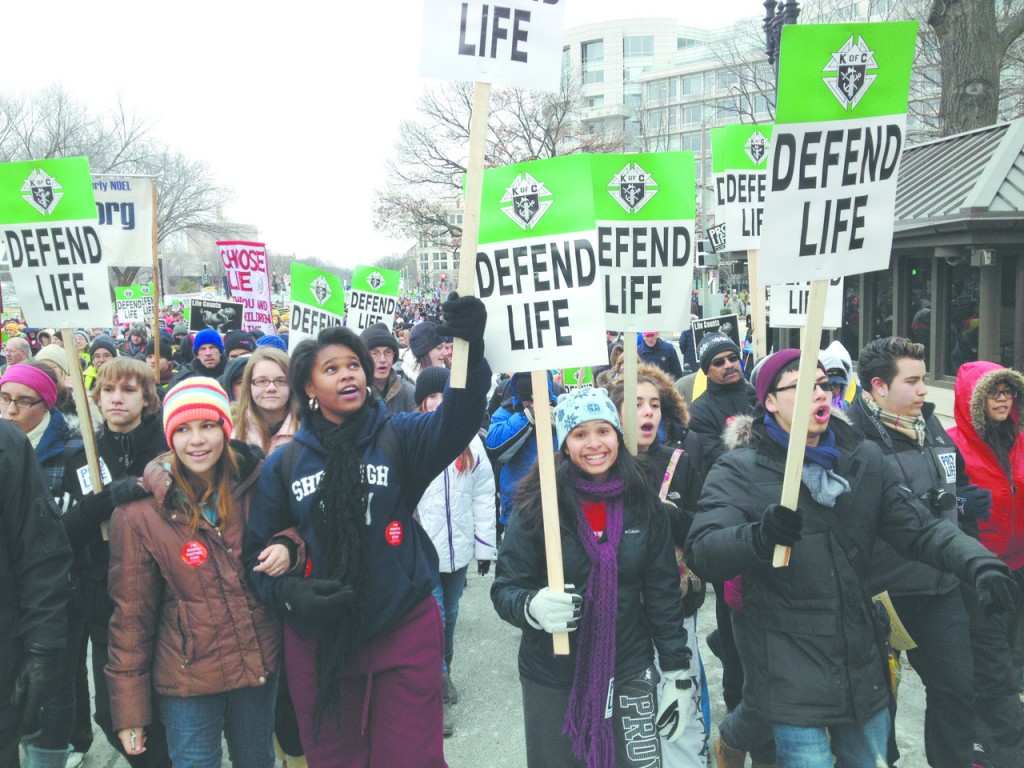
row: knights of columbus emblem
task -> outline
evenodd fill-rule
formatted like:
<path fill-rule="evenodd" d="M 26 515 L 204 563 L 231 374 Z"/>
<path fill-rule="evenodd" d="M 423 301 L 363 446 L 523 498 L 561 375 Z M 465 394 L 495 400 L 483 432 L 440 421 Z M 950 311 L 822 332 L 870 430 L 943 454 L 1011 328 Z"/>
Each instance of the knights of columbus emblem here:
<path fill-rule="evenodd" d="M 21 189 L 23 199 L 44 215 L 52 213 L 63 194 L 61 185 L 42 169 L 36 167 L 25 181 Z"/>
<path fill-rule="evenodd" d="M 832 52 L 830 62 L 823 68 L 822 72 L 835 73 L 822 78 L 826 85 L 846 111 L 854 109 L 867 90 L 876 78 L 877 74 L 869 74 L 868 69 L 878 69 L 873 50 L 869 49 L 861 36 L 851 35 L 848 41 L 836 52 Z"/>
<path fill-rule="evenodd" d="M 374 271 L 367 278 L 367 283 L 369 288 L 374 291 L 380 290 L 385 285 L 385 278 L 380 272 Z"/>
<path fill-rule="evenodd" d="M 319 305 L 325 304 L 330 298 L 332 294 L 330 287 L 328 283 L 323 276 L 318 276 L 310 285 L 310 289 L 313 296 Z"/>
<path fill-rule="evenodd" d="M 746 154 L 755 165 L 759 165 L 763 163 L 767 157 L 770 144 L 769 140 L 759 131 L 755 131 L 750 136 L 744 146 Z"/>
<path fill-rule="evenodd" d="M 658 191 L 658 184 L 644 169 L 635 163 L 627 163 L 625 167 L 612 178 L 607 187 L 609 193 L 627 213 L 637 213 L 649 202 Z"/>
<path fill-rule="evenodd" d="M 520 173 L 507 189 L 500 201 L 501 210 L 524 230 L 533 229 L 553 202 L 553 196 L 546 188 L 543 183 L 538 181 L 527 173 Z"/>

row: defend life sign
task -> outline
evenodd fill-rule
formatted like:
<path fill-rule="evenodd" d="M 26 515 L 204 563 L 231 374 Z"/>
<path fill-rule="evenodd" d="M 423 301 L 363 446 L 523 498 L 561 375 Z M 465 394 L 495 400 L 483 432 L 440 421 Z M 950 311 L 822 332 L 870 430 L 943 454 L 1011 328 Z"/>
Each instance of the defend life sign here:
<path fill-rule="evenodd" d="M 154 317 L 155 311 L 155 301 L 152 281 L 144 285 L 136 284 L 129 286 L 115 288 L 115 310 L 120 323 L 146 322 Z"/>
<path fill-rule="evenodd" d="M 345 305 L 344 287 L 340 278 L 328 272 L 295 262 L 292 262 L 290 271 L 291 287 L 291 304 L 289 316 L 289 351 L 293 350 L 298 343 L 307 338 L 314 338 L 325 328 L 342 325 L 344 321 Z"/>
<path fill-rule="evenodd" d="M 604 330 L 604 291 L 599 267 L 593 203 L 590 158 L 584 155 L 572 155 L 484 170 L 479 245 L 476 262 L 477 294 L 487 306 L 488 316 L 485 338 L 488 360 L 495 370 L 528 371 L 608 364 Z"/>
<path fill-rule="evenodd" d="M 265 244 L 261 243 L 241 241 L 217 241 L 222 263 L 226 271 L 231 299 L 242 302 L 244 306 L 242 328 L 246 330 L 260 330 L 267 334 L 275 332 L 272 316 L 271 294 Z"/>
<path fill-rule="evenodd" d="M 466 80 L 498 84 L 525 89 L 558 92 L 561 84 L 565 0 L 424 0 L 421 76 L 450 80 Z"/>
<path fill-rule="evenodd" d="M 904 143 L 909 82 L 918 22 L 890 22 L 823 25 L 788 25 L 783 29 L 776 120 L 769 169 L 769 189 L 765 205 L 759 280 L 763 284 L 817 280 L 889 268 L 897 178 Z"/>
<path fill-rule="evenodd" d="M 399 271 L 366 266 L 358 266 L 354 268 L 347 302 L 348 310 L 348 327 L 359 333 L 375 323 L 383 322 L 390 330 L 393 326 L 398 302 L 401 275 Z"/>
<path fill-rule="evenodd" d="M 94 175 L 91 180 L 97 208 L 98 230 L 107 262 L 110 267 L 152 266 L 154 237 L 153 228 L 153 178 L 142 176 L 126 176 Z"/>
<path fill-rule="evenodd" d="M 771 310 L 769 316 L 771 328 L 804 328 L 807 324 L 807 315 L 810 287 L 810 282 L 768 286 Z M 844 296 L 843 278 L 833 278 L 829 284 L 826 301 L 823 327 L 833 329 L 842 327 L 843 302 Z"/>
<path fill-rule="evenodd" d="M 97 225 L 97 212 L 87 158 L 81 157 L 0 164 L 0 226 L 18 299 L 27 322 L 34 326 L 63 328 L 104 326 L 110 323 L 109 287 L 107 277 L 107 263 Z"/>
<path fill-rule="evenodd" d="M 693 280 L 695 237 L 694 157 L 692 152 L 590 155 L 597 234 L 597 254 L 602 276 L 605 328 L 620 331 L 677 331 L 689 326 L 689 307 L 679 298 L 689 295 Z"/>
<path fill-rule="evenodd" d="M 733 251 L 755 250 L 760 248 L 764 206 L 768 182 L 767 172 L 773 125 L 732 125 L 711 129 L 712 159 L 716 208 L 716 226 L 724 226 L 724 234 L 710 238 L 716 252 L 726 249 Z"/>

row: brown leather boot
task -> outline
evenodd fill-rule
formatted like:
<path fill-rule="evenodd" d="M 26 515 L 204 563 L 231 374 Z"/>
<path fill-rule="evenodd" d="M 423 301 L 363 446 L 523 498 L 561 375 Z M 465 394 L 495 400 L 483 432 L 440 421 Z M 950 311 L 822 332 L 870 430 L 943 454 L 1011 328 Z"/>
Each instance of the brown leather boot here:
<path fill-rule="evenodd" d="M 740 750 L 732 748 L 726 744 L 720 735 L 716 742 L 715 751 L 718 768 L 744 768 L 745 763 L 746 753 Z"/>

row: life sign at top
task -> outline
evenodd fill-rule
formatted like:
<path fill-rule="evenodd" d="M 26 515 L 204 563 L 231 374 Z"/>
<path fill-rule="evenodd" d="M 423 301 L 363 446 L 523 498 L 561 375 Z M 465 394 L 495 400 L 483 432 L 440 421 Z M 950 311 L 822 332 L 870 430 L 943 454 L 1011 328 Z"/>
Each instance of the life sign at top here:
<path fill-rule="evenodd" d="M 0 225 L 13 280 L 25 318 L 31 325 L 56 327 L 95 326 L 110 323 L 110 310 L 106 260 L 97 227 L 97 212 L 87 157 L 0 164 Z"/>
<path fill-rule="evenodd" d="M 486 2 L 475 0 L 424 0 L 421 72 L 423 76 L 451 80 L 472 80 L 528 89 L 557 92 L 560 88 L 565 6 L 567 0 L 497 0 Z"/>
<path fill-rule="evenodd" d="M 766 284 L 818 280 L 889 268 L 898 171 L 904 145 L 909 82 L 918 25 L 916 21 L 822 25 L 788 25 L 783 29 L 776 120 L 773 136 L 762 232 L 759 282 Z M 726 230 L 731 248 L 733 232 Z"/>

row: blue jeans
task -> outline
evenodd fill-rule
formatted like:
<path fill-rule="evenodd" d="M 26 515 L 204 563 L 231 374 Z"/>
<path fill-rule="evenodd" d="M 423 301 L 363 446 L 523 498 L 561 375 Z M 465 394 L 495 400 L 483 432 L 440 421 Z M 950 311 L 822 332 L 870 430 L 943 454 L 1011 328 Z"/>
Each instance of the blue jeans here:
<path fill-rule="evenodd" d="M 851 723 L 826 728 L 800 727 L 777 724 L 773 725 L 776 747 L 778 768 L 883 768 L 887 766 L 887 746 L 890 722 L 888 708 L 882 710 L 862 725 Z"/>
<path fill-rule="evenodd" d="M 444 626 L 444 638 L 445 642 L 443 672 L 448 673 L 447 660 L 453 656 L 455 628 L 459 610 L 459 605 L 466 583 L 468 565 L 450 573 L 439 573 L 440 584 L 432 591 L 440 609 Z"/>
<path fill-rule="evenodd" d="M 242 688 L 218 694 L 188 697 L 157 696 L 156 700 L 166 732 L 169 752 L 173 765 L 194 768 L 219 768 L 222 764 L 221 734 L 225 735 L 232 765 L 248 768 L 273 768 L 275 761 L 273 742 L 274 710 L 279 674 L 275 672 L 264 686 Z"/>

